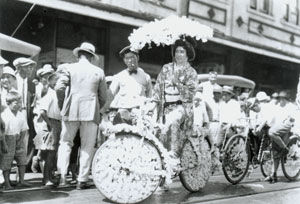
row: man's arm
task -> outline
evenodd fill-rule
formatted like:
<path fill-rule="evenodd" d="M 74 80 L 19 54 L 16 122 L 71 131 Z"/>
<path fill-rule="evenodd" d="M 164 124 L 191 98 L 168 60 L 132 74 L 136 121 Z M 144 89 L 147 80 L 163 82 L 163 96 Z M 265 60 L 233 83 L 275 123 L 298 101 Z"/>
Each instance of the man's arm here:
<path fill-rule="evenodd" d="M 57 95 L 58 103 L 58 107 L 59 105 L 60 111 L 62 109 L 65 97 L 66 88 L 70 85 L 70 73 L 66 70 L 68 69 L 63 69 L 61 70 L 60 71 L 60 76 L 55 86 L 55 90 Z"/>
<path fill-rule="evenodd" d="M 101 109 L 105 104 L 107 99 L 107 87 L 105 77 L 103 73 L 103 76 L 99 83 L 98 92 L 98 98 L 100 106 Z"/>
<path fill-rule="evenodd" d="M 146 79 L 147 81 L 145 94 L 147 98 L 151 98 L 152 96 L 152 87 L 151 78 L 147 73 L 147 78 Z"/>

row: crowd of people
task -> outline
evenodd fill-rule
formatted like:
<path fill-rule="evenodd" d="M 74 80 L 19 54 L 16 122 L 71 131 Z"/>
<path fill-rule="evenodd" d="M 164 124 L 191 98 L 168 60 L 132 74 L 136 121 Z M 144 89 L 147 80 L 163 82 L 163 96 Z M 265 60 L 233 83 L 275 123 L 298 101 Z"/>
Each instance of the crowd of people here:
<path fill-rule="evenodd" d="M 213 71 L 209 73 L 209 81 L 198 84 L 197 71 L 192 67 L 190 62 L 195 58 L 194 41 L 187 38 L 177 40 L 172 46 L 172 62 L 163 65 L 154 86 L 150 76 L 139 65 L 139 54 L 129 46 L 120 51 L 120 56 L 123 60 L 126 68 L 111 78 L 105 77 L 103 70 L 92 64 L 93 59 L 97 58 L 94 45 L 85 42 L 73 51 L 79 62 L 60 65 L 56 71 L 51 65 L 47 64 L 36 71 L 37 80 L 31 80 L 35 70 L 36 62 L 28 58 L 19 58 L 13 61 L 15 70 L 7 66 L 8 62 L 0 56 L 1 92 L 1 104 L 0 167 L 4 179 L 3 188 L 7 190 L 14 189 L 15 183 L 10 180 L 10 173 L 14 160 L 18 168 L 19 180 L 17 186 L 31 186 L 24 178 L 29 140 L 33 140 L 37 152 L 33 163 L 40 162 L 43 175 L 43 182 L 44 186 L 67 185 L 67 173 L 73 158 L 79 157 L 79 172 L 72 171 L 72 175 L 77 181 L 77 189 L 85 189 L 89 187 L 87 182 L 95 149 L 105 141 L 102 137 L 109 119 L 111 109 L 117 110 L 114 123 L 130 123 L 130 111 L 135 101 L 142 97 L 146 97 L 151 101 L 147 111 L 152 112 L 155 122 L 163 124 L 158 138 L 167 149 L 174 152 L 176 156 L 180 157 L 182 147 L 185 139 L 206 130 L 208 139 L 213 151 L 222 149 L 226 137 L 230 137 L 233 128 L 243 125 L 243 118 L 249 117 L 253 119 L 251 125 L 252 132 L 259 137 L 264 127 L 269 126 L 269 135 L 273 143 L 274 164 L 272 173 L 266 180 L 273 182 L 278 181 L 276 173 L 278 167 L 280 155 L 288 153 L 285 139 L 297 119 L 296 113 L 299 109 L 300 97 L 300 83 L 296 99 L 293 103 L 284 90 L 269 97 L 265 92 L 258 92 L 255 96 L 250 89 L 239 90 L 235 87 L 225 85 L 221 86 L 217 83 L 218 73 Z M 80 147 L 79 155 L 71 156 L 79 149 L 74 149 L 76 137 L 79 137 Z"/>

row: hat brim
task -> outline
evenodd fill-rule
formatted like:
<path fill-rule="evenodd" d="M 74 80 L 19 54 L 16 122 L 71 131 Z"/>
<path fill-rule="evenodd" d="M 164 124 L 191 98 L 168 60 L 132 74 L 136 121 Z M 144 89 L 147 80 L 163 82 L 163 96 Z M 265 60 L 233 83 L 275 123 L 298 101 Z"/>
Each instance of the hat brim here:
<path fill-rule="evenodd" d="M 230 93 L 231 95 L 235 95 L 234 92 L 227 90 L 222 90 L 222 94 L 223 92 Z"/>
<path fill-rule="evenodd" d="M 120 57 L 123 58 L 124 58 L 125 54 L 130 53 L 135 53 L 133 54 L 138 55 L 138 52 L 134 51 L 130 49 L 131 47 L 130 46 L 126 46 L 126 47 L 122 49 L 119 53 Z"/>
<path fill-rule="evenodd" d="M 23 63 L 14 63 L 12 64 L 16 67 L 22 67 L 31 65 L 35 66 L 37 63 L 34 61 L 29 61 L 31 62 Z"/>
<path fill-rule="evenodd" d="M 8 64 L 8 61 L 6 60 L 1 56 L 0 57 L 0 65 L 4 65 Z"/>
<path fill-rule="evenodd" d="M 78 47 L 73 50 L 73 54 L 77 57 L 78 57 L 78 53 L 79 51 L 83 51 L 91 54 L 97 59 L 100 58 L 93 52 L 92 52 L 89 50 Z"/>

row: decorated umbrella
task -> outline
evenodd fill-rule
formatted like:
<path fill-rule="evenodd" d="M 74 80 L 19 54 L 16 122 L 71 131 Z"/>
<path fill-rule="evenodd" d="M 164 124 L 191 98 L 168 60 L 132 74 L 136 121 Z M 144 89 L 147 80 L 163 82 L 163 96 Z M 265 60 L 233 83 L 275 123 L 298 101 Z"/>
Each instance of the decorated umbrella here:
<path fill-rule="evenodd" d="M 133 31 L 128 38 L 130 42 L 131 48 L 134 51 L 138 51 L 147 45 L 151 48 L 151 43 L 153 43 L 157 46 L 171 45 L 177 40 L 181 38 L 190 37 L 196 40 L 200 40 L 205 43 L 209 38 L 212 38 L 213 34 L 213 29 L 196 21 L 191 20 L 184 16 L 180 17 L 173 15 L 168 17 L 161 20 L 155 20 L 146 24 L 139 28 Z"/>

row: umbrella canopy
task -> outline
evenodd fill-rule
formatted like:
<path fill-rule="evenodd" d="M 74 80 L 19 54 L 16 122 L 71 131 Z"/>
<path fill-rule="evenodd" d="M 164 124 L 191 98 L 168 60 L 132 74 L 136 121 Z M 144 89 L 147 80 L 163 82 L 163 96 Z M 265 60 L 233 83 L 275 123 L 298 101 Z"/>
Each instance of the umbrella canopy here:
<path fill-rule="evenodd" d="M 42 49 L 38 46 L 25 42 L 9 36 L 0 33 L 0 50 L 2 50 L 19 53 L 27 55 L 33 56 L 37 55 L 40 51 Z"/>
<path fill-rule="evenodd" d="M 206 42 L 208 38 L 212 38 L 213 34 L 213 29 L 196 21 L 191 20 L 184 16 L 180 17 L 173 15 L 168 17 L 161 20 L 156 20 L 148 23 L 133 31 L 128 38 L 130 42 L 131 50 L 136 51 L 141 50 L 147 43 L 151 48 L 151 42 L 158 46 L 172 45 L 177 40 L 181 38 L 185 39 L 184 38 L 188 36 L 193 38 L 196 40 L 202 40 L 202 42 Z"/>

